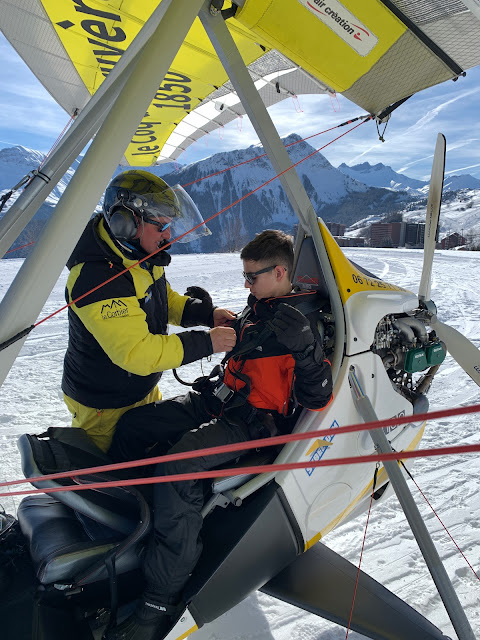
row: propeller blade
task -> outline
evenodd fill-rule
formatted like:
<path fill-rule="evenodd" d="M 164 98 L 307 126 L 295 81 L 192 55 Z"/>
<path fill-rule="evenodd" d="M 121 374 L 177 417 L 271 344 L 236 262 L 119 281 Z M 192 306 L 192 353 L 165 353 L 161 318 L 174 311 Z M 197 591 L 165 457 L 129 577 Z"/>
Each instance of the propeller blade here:
<path fill-rule="evenodd" d="M 442 195 L 444 177 L 445 161 L 446 141 L 444 135 L 439 133 L 437 138 L 433 162 L 427 205 L 424 245 L 424 259 L 419 291 L 419 300 L 426 301 L 430 300 L 432 266 L 434 253 L 436 242 Z"/>
<path fill-rule="evenodd" d="M 462 369 L 467 373 L 478 386 L 480 386 L 480 350 L 467 338 L 455 329 L 441 322 L 435 316 L 431 318 L 430 324 L 438 336 L 445 344 L 449 352 Z"/>

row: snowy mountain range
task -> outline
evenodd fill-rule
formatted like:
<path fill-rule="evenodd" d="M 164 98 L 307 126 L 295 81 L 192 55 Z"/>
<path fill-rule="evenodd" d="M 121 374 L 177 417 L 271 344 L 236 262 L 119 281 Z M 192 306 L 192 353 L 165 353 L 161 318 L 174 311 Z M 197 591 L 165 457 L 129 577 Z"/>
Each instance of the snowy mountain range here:
<path fill-rule="evenodd" d="M 213 252 L 238 250 L 260 230 L 271 227 L 291 232 L 298 221 L 278 180 L 262 186 L 276 175 L 260 145 L 253 145 L 247 148 L 215 154 L 201 161 L 187 165 L 172 162 L 147 169 L 164 178 L 170 184 L 188 185 L 187 189 L 206 219 L 233 203 L 237 203 L 207 224 L 213 235 L 178 247 L 177 252 Z M 344 163 L 335 169 L 321 153 L 317 153 L 297 166 L 297 171 L 316 210 L 323 219 L 352 225 L 359 221 L 378 219 L 388 214 L 406 210 L 413 216 L 416 205 L 420 208 L 428 188 L 428 184 L 397 173 L 390 167 L 365 163 L 348 168 Z M 0 149 L 0 195 L 14 187 L 25 174 L 39 166 L 44 157 L 41 153 L 21 147 Z M 14 245 L 18 246 L 35 240 L 78 166 L 77 160 L 53 190 L 49 197 Z M 282 139 L 294 164 L 314 153 L 314 148 L 294 134 Z M 456 188 L 480 189 L 480 181 L 470 176 L 455 176 L 445 180 L 445 188 L 452 192 Z M 14 253 L 9 257 L 24 257 L 29 248 Z M 18 195 L 18 191 L 8 202 L 0 218 Z M 118 166 L 115 174 L 126 168 Z M 249 198 L 239 199 L 253 191 Z"/>
<path fill-rule="evenodd" d="M 428 194 L 429 182 L 415 179 L 394 171 L 390 166 L 380 163 L 373 165 L 367 162 L 348 167 L 344 162 L 338 166 L 338 169 L 347 175 L 372 187 L 381 187 L 391 189 L 397 191 L 405 191 L 424 195 Z M 444 192 L 455 191 L 462 189 L 480 189 L 480 180 L 468 174 L 446 176 L 444 182 Z"/>
<path fill-rule="evenodd" d="M 401 190 L 419 192 L 421 188 L 427 185 L 428 183 L 395 172 L 392 168 L 381 163 L 375 165 L 366 162 L 352 166 L 349 166 L 343 163 L 338 166 L 338 169 L 345 174 L 370 186 L 387 188 L 398 191 Z"/>

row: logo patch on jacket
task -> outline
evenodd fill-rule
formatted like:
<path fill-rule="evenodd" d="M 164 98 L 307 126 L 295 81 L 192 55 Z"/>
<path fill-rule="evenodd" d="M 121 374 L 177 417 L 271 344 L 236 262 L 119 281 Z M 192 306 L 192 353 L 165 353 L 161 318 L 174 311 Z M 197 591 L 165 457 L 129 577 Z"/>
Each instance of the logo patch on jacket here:
<path fill-rule="evenodd" d="M 106 303 L 102 305 L 101 312 L 102 319 L 107 319 L 119 317 L 128 316 L 128 307 L 126 303 L 119 299 L 117 300 L 112 299 L 111 303 Z"/>

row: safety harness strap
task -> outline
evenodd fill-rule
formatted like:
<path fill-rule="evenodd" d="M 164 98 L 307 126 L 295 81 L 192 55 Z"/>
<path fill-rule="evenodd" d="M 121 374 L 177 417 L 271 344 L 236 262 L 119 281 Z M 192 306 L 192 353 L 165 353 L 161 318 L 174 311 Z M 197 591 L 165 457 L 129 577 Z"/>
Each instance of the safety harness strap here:
<path fill-rule="evenodd" d="M 225 356 L 222 360 L 222 365 L 226 364 L 230 358 L 244 355 L 256 349 L 266 341 L 274 332 L 269 320 L 265 322 L 265 326 L 260 332 L 253 335 L 249 339 L 239 343 L 229 352 Z M 307 315 L 321 309 L 325 303 L 325 300 L 311 294 L 307 299 L 294 306 L 299 311 L 304 315 Z"/>

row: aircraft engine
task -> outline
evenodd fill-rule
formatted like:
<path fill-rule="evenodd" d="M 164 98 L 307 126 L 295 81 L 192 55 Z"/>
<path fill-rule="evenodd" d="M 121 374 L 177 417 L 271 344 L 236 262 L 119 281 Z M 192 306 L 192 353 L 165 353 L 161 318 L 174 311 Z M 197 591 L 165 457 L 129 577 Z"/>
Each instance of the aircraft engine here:
<path fill-rule="evenodd" d="M 373 352 L 380 356 L 390 379 L 395 389 L 415 405 L 421 403 L 421 399 L 428 390 L 438 368 L 445 358 L 447 351 L 445 345 L 436 335 L 434 331 L 428 332 L 424 322 L 412 316 L 391 314 L 383 317 L 377 326 L 373 343 L 371 348 Z M 420 377 L 416 375 L 423 371 L 427 372 Z"/>

